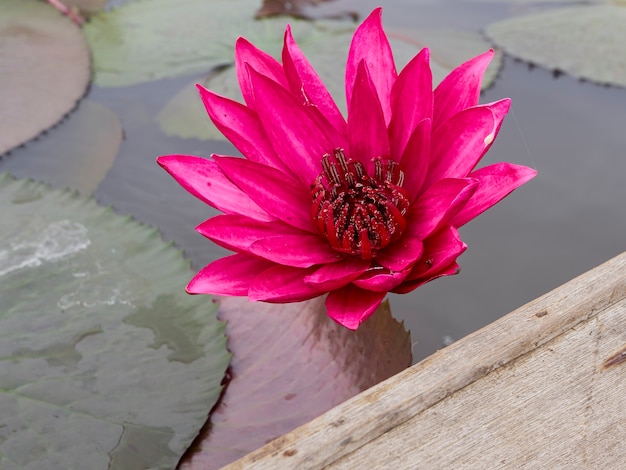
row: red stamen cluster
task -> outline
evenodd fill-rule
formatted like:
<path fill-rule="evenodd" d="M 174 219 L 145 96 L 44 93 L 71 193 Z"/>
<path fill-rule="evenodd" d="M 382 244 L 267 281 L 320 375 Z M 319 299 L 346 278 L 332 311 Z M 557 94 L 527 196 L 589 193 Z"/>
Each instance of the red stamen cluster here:
<path fill-rule="evenodd" d="M 333 249 L 347 254 L 358 255 L 363 259 L 371 259 L 381 250 L 400 237 L 406 226 L 405 215 L 409 206 L 408 193 L 402 187 L 404 180 L 404 174 L 396 162 L 378 157 L 374 161 L 375 166 L 373 178 L 367 175 L 361 162 L 346 159 L 342 149 L 334 149 L 333 156 L 325 154 L 322 159 L 323 174 L 318 177 L 312 187 L 311 191 L 313 202 L 311 213 L 312 220 L 329 241 Z"/>

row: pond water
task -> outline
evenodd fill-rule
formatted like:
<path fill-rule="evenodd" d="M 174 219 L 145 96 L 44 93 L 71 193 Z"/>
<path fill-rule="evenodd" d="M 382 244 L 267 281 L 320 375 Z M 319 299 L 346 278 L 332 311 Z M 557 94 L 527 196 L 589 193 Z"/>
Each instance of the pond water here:
<path fill-rule="evenodd" d="M 433 282 L 405 296 L 391 296 L 392 312 L 411 330 L 416 361 L 505 314 L 623 251 L 626 247 L 626 185 L 622 182 L 626 174 L 626 89 L 601 86 L 560 75 L 507 58 L 494 85 L 483 94 L 482 103 L 510 96 L 514 104 L 497 141 L 482 163 L 509 161 L 537 168 L 539 176 L 460 231 L 469 248 L 460 259 L 462 274 Z M 188 194 L 154 163 L 158 155 L 176 153 L 208 156 L 212 153 L 233 153 L 230 144 L 164 136 L 153 118 L 174 93 L 196 77 L 188 76 L 124 88 L 104 89 L 92 86 L 87 98 L 104 104 L 122 117 L 125 135 L 119 155 L 94 194 L 99 202 L 161 229 L 165 240 L 172 240 L 184 250 L 196 269 L 226 253 L 192 230 L 200 222 L 216 213 Z M 413 2 L 409 0 L 388 0 L 383 2 L 385 27 L 446 28 L 479 31 L 492 21 L 540 8 L 511 4 L 458 1 Z M 0 171 L 8 171 L 17 176 L 53 181 L 70 170 L 61 153 L 50 153 L 45 150 L 60 139 L 70 117 L 44 136 L 0 159 Z M 380 1 L 344 0 L 324 4 L 315 15 L 356 11 L 363 19 Z"/>

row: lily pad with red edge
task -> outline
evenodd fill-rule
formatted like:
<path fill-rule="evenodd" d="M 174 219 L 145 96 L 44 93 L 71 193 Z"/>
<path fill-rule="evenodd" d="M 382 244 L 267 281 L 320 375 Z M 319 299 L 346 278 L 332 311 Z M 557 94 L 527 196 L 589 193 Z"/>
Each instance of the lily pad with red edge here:
<path fill-rule="evenodd" d="M 0 377 L 0 469 L 29 468 L 62 469 L 78 468 L 103 469 L 110 468 L 129 469 L 144 468 L 172 470 L 197 435 L 222 390 L 221 381 L 230 360 L 222 323 L 216 319 L 216 309 L 208 296 L 187 296 L 183 289 L 192 272 L 179 250 L 162 241 L 157 231 L 67 190 L 54 190 L 31 180 L 16 180 L 5 174 L 0 176 L 0 291 L 0 360 L 3 368 Z"/>
<path fill-rule="evenodd" d="M 228 66 L 223 69 L 215 72 L 204 78 L 194 80 L 173 96 L 155 118 L 165 134 L 185 138 L 195 138 L 209 140 L 225 140 L 224 136 L 212 124 L 200 99 L 195 84 L 199 83 L 219 94 L 243 102 L 234 66 Z M 400 69 L 424 47 L 431 48 L 431 67 L 435 86 L 458 65 L 490 48 L 490 44 L 481 36 L 475 33 L 445 30 L 421 30 L 391 29 L 388 32 L 394 53 L 397 68 Z M 345 90 L 343 84 L 346 58 L 354 27 L 351 23 L 327 21 L 312 22 L 316 29 L 307 31 L 303 36 L 299 36 L 300 31 L 294 28 L 293 32 L 300 46 L 319 74 L 345 116 Z M 283 19 L 283 23 L 276 23 L 274 29 L 267 30 L 262 43 L 271 45 L 270 49 L 278 59 L 282 44 L 282 38 L 287 20 Z M 497 51 L 485 74 L 481 88 L 486 89 L 493 83 L 502 63 L 502 53 Z"/>
<path fill-rule="evenodd" d="M 515 57 L 549 69 L 564 72 L 576 77 L 600 83 L 626 87 L 626 62 L 624 48 L 626 41 L 626 5 L 588 5 L 568 7 L 512 18 L 491 24 L 485 30 L 487 36 L 507 53 Z"/>
<path fill-rule="evenodd" d="M 219 468 L 316 417 L 336 405 L 411 365 L 411 345 L 410 336 L 401 323 L 392 318 L 387 301 L 383 303 L 375 313 L 354 332 L 337 324 L 327 316 L 322 297 L 301 303 L 283 304 L 249 303 L 245 298 L 225 298 L 220 301 L 219 318 L 226 322 L 230 349 L 233 353 L 231 368 L 231 379 L 220 403 L 211 416 L 210 422 L 183 461 L 181 470 L 205 470 Z"/>
<path fill-rule="evenodd" d="M 90 78 L 90 60 L 88 46 L 79 28 L 49 5 L 41 2 L 20 0 L 0 0 L 0 155 L 26 142 L 57 123 L 73 108 L 86 91 Z"/>
<path fill-rule="evenodd" d="M 119 150 L 123 137 L 122 125 L 118 115 L 108 108 L 96 102 L 86 99 L 81 101 L 76 111 L 70 114 L 67 119 L 56 127 L 54 131 L 56 139 L 48 139 L 34 140 L 22 148 L 14 150 L 15 157 L 6 161 L 4 168 L 18 176 L 26 176 L 43 181 L 57 187 L 67 187 L 78 190 L 83 194 L 91 194 L 104 178 L 114 162 Z M 49 158 L 52 154 L 56 158 Z"/>

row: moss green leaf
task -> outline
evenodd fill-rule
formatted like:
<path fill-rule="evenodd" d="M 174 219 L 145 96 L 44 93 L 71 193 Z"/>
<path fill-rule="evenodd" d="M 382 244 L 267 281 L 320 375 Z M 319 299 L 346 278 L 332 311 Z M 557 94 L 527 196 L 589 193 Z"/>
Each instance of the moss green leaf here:
<path fill-rule="evenodd" d="M 257 0 L 159 0 L 137 0 L 112 10 L 94 15 L 84 29 L 93 52 L 96 84 L 103 86 L 123 86 L 192 73 L 205 73 L 217 66 L 233 62 L 233 45 L 239 35 L 254 36 L 261 33 L 277 19 L 255 21 L 253 15 L 259 5 Z"/>
<path fill-rule="evenodd" d="M 196 436 L 221 391 L 220 383 L 230 358 L 225 348 L 224 325 L 215 319 L 215 308 L 208 297 L 187 297 L 183 288 L 191 272 L 178 250 L 162 242 L 158 232 L 69 191 L 54 190 L 30 180 L 18 181 L 6 175 L 0 175 L 0 296 L 3 306 L 0 312 L 0 417 L 0 469 L 28 468 L 65 469 L 73 468 L 172 469 Z"/>
<path fill-rule="evenodd" d="M 0 154 L 24 143 L 56 123 L 73 108 L 85 92 L 90 78 L 90 62 L 87 44 L 79 28 L 53 8 L 41 2 L 21 0 L 0 0 Z"/>
<path fill-rule="evenodd" d="M 605 84 L 626 86 L 626 58 L 624 45 L 626 44 L 626 7 L 614 5 L 599 5 L 595 6 L 581 6 L 562 8 L 535 14 L 513 18 L 489 25 L 486 29 L 486 34 L 507 53 L 520 59 L 551 69 L 556 69 L 578 77 Z"/>

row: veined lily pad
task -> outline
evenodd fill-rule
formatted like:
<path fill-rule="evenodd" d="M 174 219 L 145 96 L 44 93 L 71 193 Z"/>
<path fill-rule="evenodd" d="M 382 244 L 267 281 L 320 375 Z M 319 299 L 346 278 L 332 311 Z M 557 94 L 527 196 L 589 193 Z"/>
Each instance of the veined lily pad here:
<path fill-rule="evenodd" d="M 15 180 L 5 174 L 0 176 L 0 292 L 3 307 L 0 311 L 0 417 L 0 469 L 28 468 L 63 469 L 73 468 L 172 469 L 198 433 L 221 390 L 220 382 L 231 357 L 225 348 L 224 325 L 215 319 L 215 308 L 207 297 L 194 297 L 184 294 L 184 285 L 191 273 L 179 250 L 161 241 L 158 232 L 69 191 L 53 190 L 38 182 Z"/>
<path fill-rule="evenodd" d="M 53 125 L 72 109 L 85 92 L 90 78 L 90 62 L 87 44 L 79 28 L 53 8 L 41 2 L 20 0 L 0 0 L 0 154 L 26 142 Z"/>
<path fill-rule="evenodd" d="M 412 31 L 391 29 L 387 31 L 394 52 L 397 68 L 400 69 L 425 46 L 431 48 L 431 65 L 434 85 L 438 84 L 451 70 L 463 62 L 489 49 L 491 45 L 478 34 L 459 31 L 431 30 Z M 355 25 L 345 22 L 322 21 L 312 23 L 316 26 L 313 30 L 309 29 L 304 36 L 300 38 L 298 29 L 294 27 L 294 34 L 300 46 L 327 86 L 341 110 L 346 114 L 344 81 L 345 65 L 349 47 Z M 223 135 L 213 126 L 206 113 L 195 86 L 199 81 L 195 80 L 185 87 L 170 100 L 157 116 L 157 120 L 161 128 L 166 134 L 186 138 L 194 138 L 212 140 L 224 140 Z M 238 101 L 242 101 L 234 66 L 227 66 L 223 70 L 213 73 L 200 82 L 209 89 Z M 286 20 L 280 21 L 276 19 L 261 42 L 275 57 L 279 57 Z M 498 50 L 483 79 L 483 90 L 492 84 L 502 63 L 502 54 Z"/>
<path fill-rule="evenodd" d="M 219 405 L 212 414 L 210 425 L 203 431 L 202 438 L 185 458 L 181 470 L 207 470 L 219 468 L 320 415 L 325 411 L 411 365 L 411 339 L 403 324 L 392 318 L 387 301 L 356 331 L 349 330 L 337 324 L 327 316 L 323 298 L 318 298 L 305 302 L 286 304 L 249 303 L 245 298 L 225 298 L 220 301 L 219 318 L 227 322 L 230 350 L 234 353 L 231 368 L 232 378 Z"/>
<path fill-rule="evenodd" d="M 486 28 L 486 34 L 507 53 L 513 56 L 550 69 L 556 69 L 578 77 L 601 83 L 626 86 L 626 7 L 614 5 L 570 7 L 514 18 L 492 24 Z"/>

